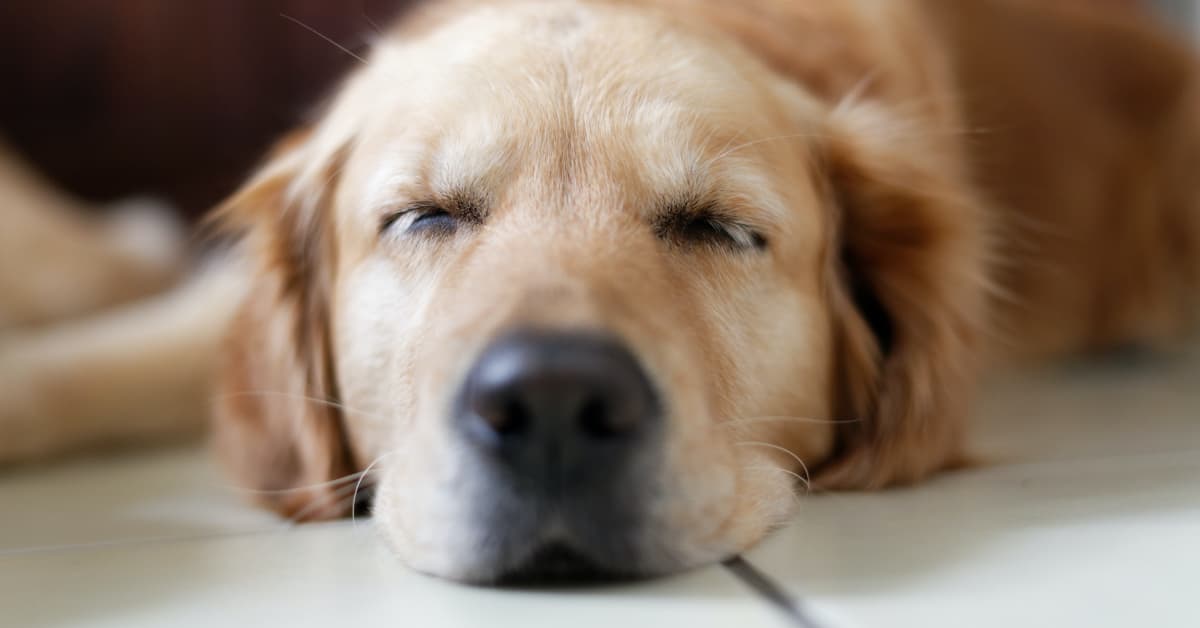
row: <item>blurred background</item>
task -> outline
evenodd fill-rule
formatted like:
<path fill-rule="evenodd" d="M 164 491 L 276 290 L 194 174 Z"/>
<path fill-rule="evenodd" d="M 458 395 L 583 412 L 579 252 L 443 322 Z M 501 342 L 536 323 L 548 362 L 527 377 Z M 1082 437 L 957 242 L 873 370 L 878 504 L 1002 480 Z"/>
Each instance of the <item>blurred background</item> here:
<path fill-rule="evenodd" d="M 402 0 L 6 0 L 0 5 L 0 137 L 55 183 L 85 200 L 106 201 L 136 193 L 168 200 L 194 219 L 236 187 L 272 140 L 301 121 L 355 60 L 296 21 L 349 48 L 362 51 L 372 35 L 411 2 Z"/>
<path fill-rule="evenodd" d="M 298 123 L 356 60 L 298 22 L 353 50 L 363 50 L 371 36 L 416 0 L 4 0 L 0 5 L 0 136 L 53 182 L 74 195 L 92 201 L 108 201 L 127 195 L 149 195 L 169 201 L 192 220 L 235 188 L 274 138 Z M 1200 17 L 1195 0 L 1157 0 L 1157 7 L 1183 29 L 1200 34 Z M 1138 5 L 1148 0 L 1047 0 Z"/>
<path fill-rule="evenodd" d="M 190 312 L 221 308 L 209 288 L 190 288 L 181 300 L 164 300 L 127 317 L 84 319 L 65 334 L 28 332 L 30 321 L 50 321 L 155 294 L 201 265 L 174 249 L 147 253 L 102 229 L 117 201 L 131 197 L 159 198 L 192 223 L 239 186 L 275 139 L 305 121 L 357 60 L 343 49 L 363 53 L 376 33 L 422 0 L 0 0 L 0 297 L 0 402 L 16 402 L 15 427 L 0 413 L 0 559 L 0 625 L 79 625 L 110 613 L 113 626 L 131 626 L 130 614 L 156 626 L 231 612 L 266 618 L 261 625 L 341 623 L 386 609 L 402 626 L 414 613 L 460 603 L 426 579 L 381 574 L 377 546 L 351 535 L 297 537 L 263 512 L 248 509 L 201 451 L 185 450 L 17 470 L 5 461 L 44 460 L 40 430 L 20 421 L 49 415 L 37 403 L 61 402 L 80 415 L 66 446 L 148 438 L 146 430 L 198 432 L 212 398 L 198 374 L 211 365 L 173 364 L 160 375 L 168 381 L 177 370 L 187 381 L 148 386 L 129 347 L 154 348 L 144 363 L 157 367 L 160 353 L 203 362 L 207 353 L 184 348 L 216 344 L 221 318 L 194 339 L 172 330 L 195 331 Z M 878 625 L 898 625 L 896 609 L 949 616 L 982 603 L 1038 620 L 1050 600 L 1110 614 L 1112 606 L 1133 608 L 1128 625 L 1161 626 L 1145 618 L 1175 611 L 1174 596 L 1194 611 L 1187 578 L 1196 544 L 1196 385 L 1200 363 L 1181 361 L 1133 372 L 1111 364 L 1080 372 L 1041 371 L 1003 382 L 983 413 L 984 441 L 998 444 L 996 461 L 1034 461 L 940 485 L 941 492 L 840 498 L 807 505 L 807 525 L 761 554 L 771 573 L 826 597 L 865 605 L 889 617 Z M 21 176 L 4 179 L 9 151 L 35 168 L 48 182 L 80 202 L 29 204 L 38 216 L 76 207 L 105 220 L 39 222 L 18 211 L 24 199 L 47 200 Z M 1200 0 L 1024 0 L 1158 11 L 1181 32 L 1200 41 Z M 620 609 L 664 608 L 730 609 L 731 598 L 698 589 L 679 598 L 621 597 Z M 513 606 L 463 597 L 466 616 Z M 982 557 L 992 562 L 969 574 L 954 563 Z M 567 598 L 571 620 L 578 620 L 578 599 Z M 166 416 L 189 411 L 197 415 L 177 423 Z M 288 542 L 260 536 L 286 529 Z M 202 541 L 174 545 L 163 539 Z"/>

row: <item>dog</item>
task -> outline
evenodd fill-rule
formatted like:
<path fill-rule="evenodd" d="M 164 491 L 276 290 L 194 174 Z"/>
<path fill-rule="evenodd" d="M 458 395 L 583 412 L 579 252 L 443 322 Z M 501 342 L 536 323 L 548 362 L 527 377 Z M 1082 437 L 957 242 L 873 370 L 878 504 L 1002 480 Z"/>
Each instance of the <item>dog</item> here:
<path fill-rule="evenodd" d="M 242 284 L 229 264 L 215 264 L 184 281 L 192 257 L 183 225 L 160 200 L 130 199 L 102 211 L 59 190 L 22 161 L 15 150 L 0 141 L 0 215 L 5 226 L 0 232 L 0 464 L 41 461 L 57 454 L 118 444 L 132 445 L 197 436 L 205 424 L 216 350 L 232 312 L 221 313 L 221 303 L 236 299 Z"/>
<path fill-rule="evenodd" d="M 963 442 L 976 379 L 987 366 L 1133 345 L 1168 346 L 1195 327 L 1200 299 L 1200 85 L 1194 53 L 1148 19 L 1112 9 L 1020 0 L 752 0 L 447 0 L 430 2 L 384 34 L 315 123 L 285 139 L 248 183 L 218 210 L 217 221 L 244 237 L 243 297 L 202 299 L 204 329 L 229 327 L 217 376 L 215 445 L 239 484 L 257 491 L 264 505 L 298 521 L 347 516 L 369 483 L 378 525 L 401 560 L 425 574 L 478 583 L 587 574 L 651 577 L 718 561 L 753 546 L 790 519 L 798 485 L 849 491 L 904 485 L 970 461 Z"/>

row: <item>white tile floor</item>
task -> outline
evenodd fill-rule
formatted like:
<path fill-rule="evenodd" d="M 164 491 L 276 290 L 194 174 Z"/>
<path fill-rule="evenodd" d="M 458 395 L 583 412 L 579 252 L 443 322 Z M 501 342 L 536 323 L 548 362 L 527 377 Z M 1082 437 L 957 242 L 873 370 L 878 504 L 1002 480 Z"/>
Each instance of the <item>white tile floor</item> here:
<path fill-rule="evenodd" d="M 810 496 L 796 524 L 748 555 L 748 560 L 828 627 L 1200 627 L 1200 351 L 1199 347 L 1176 357 L 1050 369 L 993 381 L 978 420 L 977 444 L 992 466 L 948 475 L 915 489 L 878 494 Z M 732 572 L 719 567 L 643 585 L 564 591 L 492 590 L 461 587 L 409 573 L 386 553 L 367 522 L 288 528 L 263 513 L 244 507 L 198 448 L 86 460 L 0 473 L 0 626 L 231 626 L 384 625 L 430 627 L 645 626 L 782 627 L 796 624 Z"/>

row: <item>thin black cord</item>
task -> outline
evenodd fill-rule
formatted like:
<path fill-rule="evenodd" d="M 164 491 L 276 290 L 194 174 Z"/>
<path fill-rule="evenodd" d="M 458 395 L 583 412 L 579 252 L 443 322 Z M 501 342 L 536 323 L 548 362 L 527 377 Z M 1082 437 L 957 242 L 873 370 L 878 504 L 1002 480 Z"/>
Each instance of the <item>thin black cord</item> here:
<path fill-rule="evenodd" d="M 811 617 L 802 603 L 790 595 L 779 585 L 739 555 L 723 562 L 723 566 L 753 590 L 779 609 L 797 626 L 801 628 L 822 628 L 822 626 Z"/>

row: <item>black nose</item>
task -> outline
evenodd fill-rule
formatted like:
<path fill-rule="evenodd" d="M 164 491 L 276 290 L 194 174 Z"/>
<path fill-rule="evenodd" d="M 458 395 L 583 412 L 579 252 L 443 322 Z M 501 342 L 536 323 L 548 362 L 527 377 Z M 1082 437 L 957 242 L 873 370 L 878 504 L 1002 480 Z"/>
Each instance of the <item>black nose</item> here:
<path fill-rule="evenodd" d="M 653 435 L 660 415 L 658 399 L 648 378 L 635 357 L 622 344 L 606 335 L 553 332 L 522 332 L 504 337 L 484 351 L 465 381 L 459 401 L 458 418 L 468 439 L 487 451 L 526 486 L 552 493 L 609 477 Z"/>

